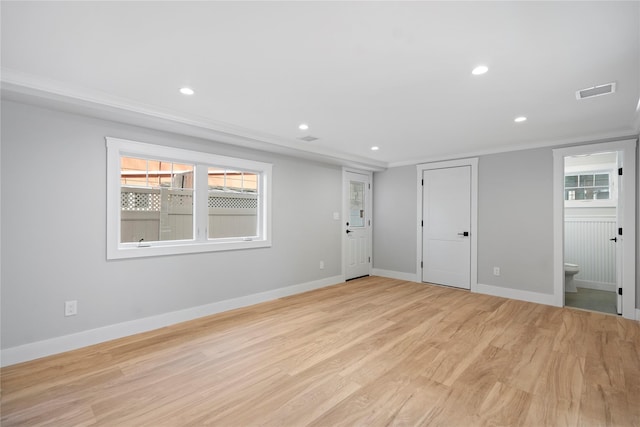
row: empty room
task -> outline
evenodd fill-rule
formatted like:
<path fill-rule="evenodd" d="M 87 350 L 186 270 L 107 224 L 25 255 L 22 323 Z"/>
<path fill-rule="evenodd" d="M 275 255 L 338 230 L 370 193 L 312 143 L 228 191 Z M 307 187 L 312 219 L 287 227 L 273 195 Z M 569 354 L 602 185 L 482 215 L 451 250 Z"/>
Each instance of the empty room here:
<path fill-rule="evenodd" d="M 640 1 L 405 1 L 1 1 L 0 258 L 0 425 L 5 426 L 640 426 L 640 271 L 639 267 Z"/>

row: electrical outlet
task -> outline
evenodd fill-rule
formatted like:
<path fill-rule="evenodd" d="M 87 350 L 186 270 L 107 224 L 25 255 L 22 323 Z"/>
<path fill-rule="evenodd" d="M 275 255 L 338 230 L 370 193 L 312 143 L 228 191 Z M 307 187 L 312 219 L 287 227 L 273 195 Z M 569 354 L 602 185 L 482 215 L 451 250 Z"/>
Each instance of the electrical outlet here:
<path fill-rule="evenodd" d="M 320 269 L 324 269 L 325 266 L 324 261 L 320 261 L 319 266 Z"/>
<path fill-rule="evenodd" d="M 65 304 L 65 316 L 73 316 L 77 314 L 77 300 L 73 300 L 71 301 L 66 301 Z"/>
<path fill-rule="evenodd" d="M 494 276 L 500 276 L 500 269 L 499 267 L 495 267 L 494 266 L 493 271 Z"/>

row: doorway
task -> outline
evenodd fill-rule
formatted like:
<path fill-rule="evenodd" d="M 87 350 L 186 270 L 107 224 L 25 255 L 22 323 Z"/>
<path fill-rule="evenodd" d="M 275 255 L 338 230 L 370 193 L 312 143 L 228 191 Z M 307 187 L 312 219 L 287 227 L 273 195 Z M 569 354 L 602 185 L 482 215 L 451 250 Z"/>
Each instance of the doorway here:
<path fill-rule="evenodd" d="M 618 285 L 617 280 L 617 256 L 616 252 L 618 221 L 617 208 L 619 181 L 618 168 L 618 152 L 609 152 L 564 156 L 564 238 L 565 306 L 612 314 L 621 314 L 621 308 L 617 296 Z"/>
<path fill-rule="evenodd" d="M 613 142 L 572 147 L 553 150 L 554 160 L 554 301 L 557 306 L 574 305 L 573 285 L 581 284 L 583 289 L 611 286 L 616 302 L 616 312 L 626 318 L 635 319 L 635 303 L 636 245 L 635 241 L 636 195 L 635 181 L 636 167 L 636 140 Z M 581 230 L 582 238 L 587 238 L 587 234 L 593 235 L 594 241 L 608 253 L 595 253 L 583 260 L 585 270 L 591 269 L 591 274 L 596 274 L 598 269 L 595 264 L 606 262 L 605 258 L 613 256 L 613 264 L 608 274 L 608 283 L 594 279 L 597 275 L 591 276 L 591 280 L 575 280 L 579 275 L 580 265 L 571 261 L 571 246 L 579 243 L 569 241 L 571 228 L 578 228 L 588 221 L 602 222 L 591 227 L 600 229 L 600 236 L 594 231 Z M 593 215 L 596 208 L 611 208 L 614 204 L 610 197 L 616 197 L 615 211 L 610 210 L 604 215 Z M 596 155 L 606 159 L 611 171 L 605 173 L 604 167 L 592 166 L 598 164 Z M 571 209 L 582 207 L 581 218 L 575 218 L 576 211 Z M 577 219 L 580 224 L 575 225 L 566 222 Z M 599 274 L 604 273 L 604 267 L 600 267 Z M 587 252 L 583 242 L 581 250 Z M 566 263 L 575 265 L 567 269 Z M 564 292 L 569 284 L 569 293 Z M 590 281 L 591 286 L 583 286 Z M 574 286 L 578 291 L 581 286 Z M 592 206 L 585 209 L 586 204 Z"/>
<path fill-rule="evenodd" d="M 371 173 L 344 170 L 343 175 L 343 249 L 343 264 L 345 281 L 370 275 L 371 259 L 371 209 L 372 205 L 371 194 Z"/>
<path fill-rule="evenodd" d="M 417 268 L 418 276 L 422 282 L 450 286 L 475 291 L 477 282 L 477 158 L 466 159 L 418 165 L 418 244 L 417 249 L 418 261 Z"/>

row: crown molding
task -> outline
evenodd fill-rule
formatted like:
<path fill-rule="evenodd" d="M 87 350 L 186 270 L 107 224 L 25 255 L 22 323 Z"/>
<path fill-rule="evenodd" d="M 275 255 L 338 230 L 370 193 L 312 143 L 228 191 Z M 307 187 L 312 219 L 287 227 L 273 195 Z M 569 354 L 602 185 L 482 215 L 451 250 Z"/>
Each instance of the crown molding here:
<path fill-rule="evenodd" d="M 353 167 L 370 171 L 381 171 L 387 168 L 387 163 L 345 153 L 332 151 L 313 146 L 301 148 L 299 141 L 289 140 L 272 135 L 255 131 L 226 123 L 198 117 L 190 117 L 100 92 L 77 87 L 4 68 L 1 69 L 0 78 L 2 99 L 46 107 L 91 117 L 211 140 L 237 146 L 340 166 Z"/>
<path fill-rule="evenodd" d="M 407 161 L 391 162 L 387 164 L 387 168 L 406 166 L 411 166 L 419 164 L 476 157 L 487 155 L 543 148 L 557 148 L 567 146 L 617 141 L 622 140 L 637 139 L 639 135 L 637 131 L 630 129 L 628 130 L 588 135 L 571 138 L 542 141 L 513 145 L 504 145 L 489 149 L 465 152 L 437 157 L 427 157 Z"/>
<path fill-rule="evenodd" d="M 549 147 L 557 147 L 602 142 L 623 139 L 638 138 L 640 131 L 640 100 L 636 111 L 634 126 L 630 129 L 594 135 L 587 135 L 565 139 L 557 139 L 513 145 L 504 145 L 488 149 L 456 153 L 435 157 L 427 157 L 395 162 L 386 162 L 312 146 L 301 148 L 299 141 L 287 139 L 222 122 L 200 117 L 183 116 L 171 111 L 159 109 L 148 105 L 117 97 L 104 93 L 74 86 L 5 68 L 1 68 L 0 79 L 2 99 L 31 104 L 96 118 L 194 137 L 206 139 L 241 147 L 346 167 L 369 171 L 382 171 L 388 168 L 510 152 Z"/>

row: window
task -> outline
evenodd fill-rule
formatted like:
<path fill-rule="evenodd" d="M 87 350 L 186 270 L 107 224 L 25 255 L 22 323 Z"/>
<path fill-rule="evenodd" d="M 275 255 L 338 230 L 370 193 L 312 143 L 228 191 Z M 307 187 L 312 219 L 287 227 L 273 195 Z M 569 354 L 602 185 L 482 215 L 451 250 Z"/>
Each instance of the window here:
<path fill-rule="evenodd" d="M 350 194 L 349 198 L 350 202 L 349 213 L 349 225 L 352 227 L 365 227 L 364 209 L 365 199 L 365 182 L 354 181 L 350 181 Z"/>
<path fill-rule="evenodd" d="M 194 177 L 195 165 L 177 163 L 156 159 L 132 157 L 120 155 L 120 243 L 138 242 L 140 247 L 156 241 L 189 240 L 193 239 L 194 223 L 193 207 Z"/>
<path fill-rule="evenodd" d="M 608 173 L 584 174 L 569 175 L 565 176 L 565 200 L 606 200 L 610 199 L 610 181 Z"/>
<path fill-rule="evenodd" d="M 270 219 L 270 198 L 271 164 L 168 147 L 123 140 L 107 137 L 108 162 L 107 191 L 107 255 L 109 259 L 264 247 L 271 246 Z"/>
<path fill-rule="evenodd" d="M 566 205 L 574 207 L 585 206 L 585 203 L 592 205 L 605 206 L 614 206 L 616 196 L 613 186 L 612 171 L 580 171 L 577 172 L 565 174 L 565 180 L 564 199 Z"/>

